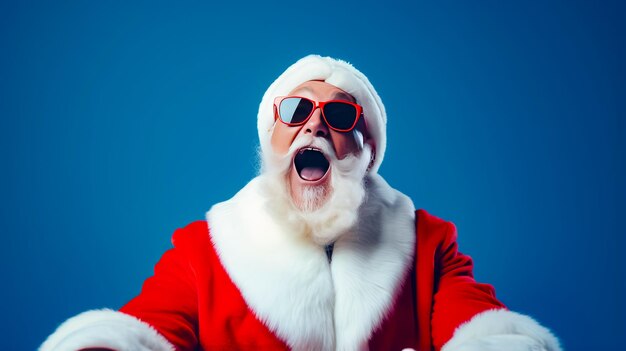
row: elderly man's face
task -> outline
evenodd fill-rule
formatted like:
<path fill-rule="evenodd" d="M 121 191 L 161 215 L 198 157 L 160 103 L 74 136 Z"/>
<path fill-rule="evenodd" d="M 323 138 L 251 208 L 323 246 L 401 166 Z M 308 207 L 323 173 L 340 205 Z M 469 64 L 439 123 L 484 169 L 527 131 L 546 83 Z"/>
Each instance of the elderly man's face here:
<path fill-rule="evenodd" d="M 298 126 L 288 126 L 277 119 L 271 138 L 271 144 L 274 152 L 280 155 L 286 155 L 294 142 L 302 137 L 308 137 L 312 140 L 319 138 L 326 140 L 332 147 L 338 159 L 342 159 L 347 156 L 361 152 L 364 142 L 370 142 L 362 120 L 360 119 L 355 129 L 349 132 L 340 132 L 330 129 L 326 124 L 318 107 L 305 124 Z M 292 196 L 297 205 L 303 187 L 317 187 L 324 188 L 329 178 L 329 174 L 332 170 L 332 165 L 325 162 L 318 150 L 311 150 L 305 146 L 295 153 L 289 173 L 289 178 Z M 307 81 L 294 89 L 289 94 L 308 98 L 318 102 L 333 100 L 343 100 L 351 102 L 355 102 L 353 97 L 337 87 L 322 81 Z M 325 161 L 329 161 L 327 155 Z M 320 194 L 324 196 L 328 194 Z"/>
<path fill-rule="evenodd" d="M 308 121 L 304 125 L 298 126 L 289 126 L 277 120 L 272 136 L 271 143 L 274 151 L 282 155 L 286 154 L 294 140 L 299 136 L 305 134 L 310 134 L 314 136 L 324 138 L 331 142 L 338 158 L 341 159 L 350 154 L 360 151 L 363 146 L 364 123 L 360 120 L 356 127 L 353 131 L 347 133 L 334 131 L 327 126 L 322 116 L 320 109 L 316 109 Z M 320 81 L 307 81 L 294 89 L 287 95 L 293 95 L 305 97 L 315 101 L 342 100 L 352 102 L 356 101 L 351 95 L 340 89 L 330 84 Z"/>

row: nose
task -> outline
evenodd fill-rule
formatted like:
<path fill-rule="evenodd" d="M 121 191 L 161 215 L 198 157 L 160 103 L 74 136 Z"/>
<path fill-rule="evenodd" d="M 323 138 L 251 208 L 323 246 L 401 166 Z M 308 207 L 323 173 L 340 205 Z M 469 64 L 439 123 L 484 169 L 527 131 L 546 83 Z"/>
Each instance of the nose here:
<path fill-rule="evenodd" d="M 306 124 L 304 134 L 312 134 L 318 137 L 325 137 L 329 134 L 328 128 L 322 116 L 320 108 L 317 108 L 313 113 L 313 114 L 309 119 Z"/>

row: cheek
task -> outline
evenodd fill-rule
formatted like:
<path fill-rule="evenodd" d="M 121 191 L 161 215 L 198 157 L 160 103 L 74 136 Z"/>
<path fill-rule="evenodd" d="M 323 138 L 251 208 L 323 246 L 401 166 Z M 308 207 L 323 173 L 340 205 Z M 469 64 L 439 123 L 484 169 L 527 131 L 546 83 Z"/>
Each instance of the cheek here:
<path fill-rule="evenodd" d="M 363 148 L 363 138 L 360 133 L 354 131 L 347 133 L 343 133 L 331 131 L 332 142 L 336 152 L 339 159 L 342 159 L 348 155 L 353 153 L 360 152 Z"/>
<path fill-rule="evenodd" d="M 277 122 L 273 130 L 271 138 L 271 143 L 273 151 L 281 155 L 285 155 L 288 151 L 300 128 L 294 127 L 290 127 L 282 123 Z"/>

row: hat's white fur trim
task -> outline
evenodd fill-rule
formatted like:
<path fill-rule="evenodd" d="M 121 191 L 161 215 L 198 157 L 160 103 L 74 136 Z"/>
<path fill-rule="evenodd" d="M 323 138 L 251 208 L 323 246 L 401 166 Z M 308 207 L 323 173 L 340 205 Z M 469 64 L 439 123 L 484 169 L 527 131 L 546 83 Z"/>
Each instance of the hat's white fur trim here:
<path fill-rule="evenodd" d="M 259 107 L 257 125 L 261 149 L 265 153 L 272 152 L 270 142 L 272 127 L 274 123 L 273 102 L 275 97 L 285 95 L 304 82 L 312 80 L 321 80 L 333 85 L 351 94 L 362 107 L 368 130 L 375 143 L 375 158 L 370 172 L 376 173 L 383 160 L 386 148 L 386 111 L 381 99 L 367 77 L 347 62 L 329 57 L 322 57 L 318 55 L 309 55 L 299 60 L 291 66 L 272 83 L 265 93 Z"/>
<path fill-rule="evenodd" d="M 503 309 L 485 311 L 475 316 L 469 321 L 460 326 L 456 329 L 452 338 L 442 347 L 441 351 L 467 351 L 526 350 L 549 351 L 560 351 L 561 349 L 558 339 L 546 328 L 542 326 L 531 317 Z"/>
<path fill-rule="evenodd" d="M 165 338 L 149 325 L 134 317 L 124 313 L 107 309 L 87 311 L 69 319 L 59 326 L 55 332 L 40 346 L 39 351 L 74 351 L 89 348 L 109 348 L 115 350 L 161 351 L 172 351 L 176 349 Z"/>
<path fill-rule="evenodd" d="M 335 244 L 331 264 L 329 264 L 324 248 L 307 239 L 293 235 L 284 224 L 272 219 L 267 209 L 272 205 L 269 199 L 263 197 L 258 178 L 253 180 L 230 200 L 214 206 L 207 214 L 211 237 L 221 261 L 229 275 L 241 292 L 248 305 L 265 325 L 294 350 L 360 350 L 365 347 L 373 332 L 382 322 L 411 266 L 415 245 L 415 214 L 413 204 L 409 198 L 392 188 L 377 173 L 366 177 L 368 197 L 359 210 L 359 221 L 354 229 L 340 237 Z"/>

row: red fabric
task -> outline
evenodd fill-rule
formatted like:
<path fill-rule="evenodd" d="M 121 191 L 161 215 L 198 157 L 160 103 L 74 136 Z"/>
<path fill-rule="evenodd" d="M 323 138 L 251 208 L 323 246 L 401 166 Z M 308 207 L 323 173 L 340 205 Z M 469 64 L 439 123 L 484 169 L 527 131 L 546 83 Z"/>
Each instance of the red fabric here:
<path fill-rule="evenodd" d="M 240 350 L 288 350 L 287 345 L 276 337 L 255 315 L 247 306 L 240 292 L 230 279 L 216 253 L 209 237 L 207 222 L 198 221 L 176 231 L 173 236 L 174 248 L 166 252 L 155 268 L 155 275 L 145 281 L 141 294 L 122 307 L 122 312 L 135 316 L 151 325 L 180 350 L 212 350 L 217 349 Z M 380 327 L 375 330 L 369 342 L 370 350 L 400 350 L 406 347 L 412 347 L 418 350 L 439 350 L 451 337 L 455 328 L 476 314 L 489 309 L 505 307 L 495 297 L 493 289 L 490 285 L 476 283 L 472 275 L 472 259 L 458 252 L 455 226 L 420 210 L 416 213 L 417 223 L 416 257 L 414 266 L 398 293 L 395 302 Z"/>
<path fill-rule="evenodd" d="M 473 266 L 472 259 L 458 251 L 456 227 L 451 222 L 447 222 L 429 214 L 423 210 L 417 210 L 416 268 L 415 272 L 418 328 L 420 332 L 418 350 L 439 350 L 452 336 L 455 329 L 461 324 L 471 319 L 474 315 L 487 310 L 506 307 L 496 299 L 494 290 L 491 285 L 477 283 L 473 277 Z"/>
<path fill-rule="evenodd" d="M 205 350 L 288 350 L 287 346 L 273 335 L 255 316 L 248 308 L 239 291 L 229 278 L 218 257 L 208 234 L 208 227 L 206 221 L 198 221 L 176 231 L 173 236 L 172 241 L 174 248 L 166 252 L 155 268 L 155 274 L 145 282 L 140 295 L 121 308 L 121 312 L 135 316 L 155 328 L 179 350 L 195 350 L 198 346 Z"/>

